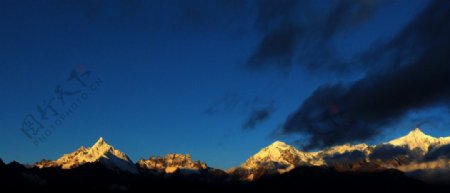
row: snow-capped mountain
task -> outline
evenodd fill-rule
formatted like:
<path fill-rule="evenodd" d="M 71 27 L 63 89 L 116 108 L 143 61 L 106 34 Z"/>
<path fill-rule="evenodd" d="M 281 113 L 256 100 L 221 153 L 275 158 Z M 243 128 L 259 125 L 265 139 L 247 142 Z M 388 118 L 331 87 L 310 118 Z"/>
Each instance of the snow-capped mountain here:
<path fill-rule="evenodd" d="M 322 163 L 316 158 L 319 152 L 302 152 L 298 150 L 294 147 L 280 141 L 277 141 L 262 149 L 257 153 L 251 157 L 244 163 L 240 167 L 231 169 L 229 172 L 242 178 L 248 180 L 252 180 L 266 174 L 284 173 L 289 171 L 300 165 L 321 165 Z"/>
<path fill-rule="evenodd" d="M 274 174 L 287 172 L 300 165 L 309 166 L 333 166 L 338 169 L 363 170 L 376 170 L 384 168 L 393 168 L 402 170 L 409 165 L 424 161 L 427 154 L 432 148 L 436 149 L 442 146 L 450 144 L 450 137 L 443 137 L 437 138 L 424 134 L 420 129 L 416 128 L 404 136 L 382 144 L 370 146 L 363 144 L 352 145 L 350 144 L 339 145 L 314 152 L 306 152 L 300 151 L 294 147 L 286 144 L 284 142 L 278 141 L 262 149 L 240 166 L 229 170 L 229 173 L 239 176 L 241 179 L 252 180 L 257 178 L 265 174 Z M 415 150 L 419 150 L 423 153 L 417 155 Z M 398 149 L 394 149 L 397 147 L 409 149 L 408 150 Z"/>
<path fill-rule="evenodd" d="M 429 148 L 430 147 L 434 147 L 443 145 L 450 144 L 450 137 L 442 137 L 436 138 L 425 134 L 418 128 L 416 128 L 408 133 L 407 135 L 390 141 L 387 143 L 396 146 L 405 146 L 409 148 L 411 150 L 418 148 L 419 149 L 424 153 L 428 152 Z"/>
<path fill-rule="evenodd" d="M 362 143 L 362 144 L 353 145 L 349 144 L 340 145 L 327 148 L 319 152 L 324 155 L 329 155 L 342 154 L 347 152 L 358 151 L 365 152 L 363 153 L 369 154 L 370 152 L 369 146 L 366 144 Z"/>
<path fill-rule="evenodd" d="M 100 163 L 108 168 L 120 171 L 126 171 L 132 173 L 138 173 L 138 171 L 128 156 L 124 153 L 118 150 L 106 143 L 101 136 L 96 143 L 90 148 L 81 147 L 72 153 L 66 154 L 54 161 L 44 160 L 35 164 L 38 168 L 51 167 L 59 167 L 63 169 L 68 169 L 75 168 L 84 164 L 89 163 Z"/>
<path fill-rule="evenodd" d="M 315 163 L 315 159 L 317 155 L 317 152 L 302 152 L 298 150 L 294 147 L 286 144 L 285 142 L 277 141 L 262 149 L 257 153 L 248 159 L 242 166 L 243 168 L 248 169 L 255 169 L 262 164 L 274 164 L 276 163 L 278 171 L 283 172 L 288 171 L 293 168 L 301 164 L 302 163 L 314 165 L 319 165 L 322 163 Z"/>
<path fill-rule="evenodd" d="M 174 173 L 178 171 L 183 174 L 198 174 L 201 170 L 205 170 L 209 167 L 205 164 L 207 163 L 202 163 L 198 160 L 194 162 L 189 154 L 168 154 L 164 157 L 155 157 L 153 156 L 146 160 L 142 159 L 137 162 L 137 165 L 141 168 L 145 169 L 159 173 L 164 173 L 169 174 Z"/>
<path fill-rule="evenodd" d="M 287 172 L 299 166 L 320 166 L 327 165 L 325 158 L 328 156 L 339 154 L 343 154 L 348 152 L 359 151 L 369 153 L 369 147 L 365 144 L 360 144 L 356 145 L 346 144 L 325 149 L 325 150 L 313 152 L 308 152 L 300 151 L 294 147 L 280 141 L 276 141 L 270 145 L 260 150 L 259 152 L 252 156 L 244 163 L 240 166 L 229 170 L 229 173 L 240 176 L 241 179 L 252 180 L 266 174 L 274 174 Z"/>
<path fill-rule="evenodd" d="M 228 174 L 247 180 L 253 180 L 267 174 L 277 174 L 287 172 L 299 166 L 332 166 L 339 170 L 362 170 L 369 171 L 392 168 L 407 172 L 412 171 L 418 168 L 427 169 L 441 168 L 450 169 L 450 157 L 447 152 L 450 147 L 450 137 L 442 137 L 436 138 L 425 134 L 418 128 L 413 130 L 406 135 L 382 144 L 369 146 L 363 143 L 354 145 L 350 144 L 340 145 L 313 152 L 301 151 L 281 141 L 277 141 L 262 149 L 239 166 L 228 170 Z M 135 173 L 143 171 L 161 174 L 199 174 L 218 173 L 222 175 L 223 171 L 216 170 L 199 161 L 192 161 L 190 154 L 169 154 L 164 157 L 154 157 L 139 160 L 135 165 L 126 154 L 107 144 L 101 137 L 93 146 L 88 148 L 82 147 L 71 153 L 65 155 L 54 161 L 44 160 L 35 164 L 38 168 L 51 167 L 58 167 L 64 169 L 75 168 L 87 163 L 99 163 L 113 170 Z"/>

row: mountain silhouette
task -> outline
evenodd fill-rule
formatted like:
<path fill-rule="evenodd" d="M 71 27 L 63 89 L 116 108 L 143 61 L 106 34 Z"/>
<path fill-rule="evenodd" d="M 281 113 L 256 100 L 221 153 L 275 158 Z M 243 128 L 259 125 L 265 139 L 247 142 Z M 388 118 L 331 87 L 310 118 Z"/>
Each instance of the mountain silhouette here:
<path fill-rule="evenodd" d="M 450 191 L 449 175 L 445 173 L 448 166 L 449 137 L 435 138 L 427 135 L 418 129 L 414 129 L 405 136 L 377 145 L 356 144 L 356 145 L 347 144 L 336 146 L 313 152 L 302 151 L 281 141 L 276 141 L 249 158 L 246 162 L 239 166 L 225 171 L 209 167 L 206 163 L 192 160 L 190 154 L 169 154 L 164 157 L 159 157 L 152 156 L 148 159 L 141 159 L 134 164 L 126 154 L 107 144 L 103 138 L 99 138 L 92 147 L 86 148 L 82 146 L 72 153 L 65 154 L 56 160 L 43 160 L 33 165 L 25 166 L 15 161 L 5 164 L 0 158 L 0 186 L 7 190 L 30 192 L 82 192 L 89 191 L 112 192 L 138 192 L 156 190 L 163 190 L 167 192 L 178 192 L 182 191 L 197 192 L 282 192 L 297 191 L 306 192 L 329 191 L 358 192 L 362 191 L 379 192 L 405 191 L 410 192 L 446 192 Z"/>

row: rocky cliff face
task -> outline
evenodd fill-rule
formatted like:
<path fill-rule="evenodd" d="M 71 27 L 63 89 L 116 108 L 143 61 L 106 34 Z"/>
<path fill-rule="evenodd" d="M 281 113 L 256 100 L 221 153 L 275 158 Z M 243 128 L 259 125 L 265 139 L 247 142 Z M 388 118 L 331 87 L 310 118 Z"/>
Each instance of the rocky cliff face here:
<path fill-rule="evenodd" d="M 183 173 L 198 173 L 202 170 L 208 169 L 207 163 L 202 163 L 198 160 L 194 162 L 189 154 L 168 154 L 164 157 L 155 157 L 153 156 L 146 160 L 142 159 L 138 161 L 137 165 L 141 168 L 161 173 L 173 173 L 179 171 Z"/>

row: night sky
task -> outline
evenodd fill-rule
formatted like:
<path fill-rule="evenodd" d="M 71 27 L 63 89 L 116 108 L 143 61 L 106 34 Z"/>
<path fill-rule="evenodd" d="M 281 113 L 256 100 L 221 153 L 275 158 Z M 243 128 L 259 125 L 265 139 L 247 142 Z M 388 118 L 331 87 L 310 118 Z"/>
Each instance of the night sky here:
<path fill-rule="evenodd" d="M 298 1 L 290 0 L 232 1 L 226 0 L 184 1 L 95 0 L 25 1 L 1 0 L 0 5 L 0 158 L 7 162 L 15 160 L 25 163 L 31 163 L 44 159 L 54 159 L 81 146 L 90 146 L 101 136 L 110 144 L 129 155 L 132 160 L 170 153 L 190 153 L 193 159 L 205 161 L 211 166 L 224 169 L 238 165 L 260 149 L 279 139 L 307 151 L 347 143 L 379 143 L 401 136 L 417 126 L 432 136 L 449 136 L 450 66 L 450 1 L 370 1 Z"/>

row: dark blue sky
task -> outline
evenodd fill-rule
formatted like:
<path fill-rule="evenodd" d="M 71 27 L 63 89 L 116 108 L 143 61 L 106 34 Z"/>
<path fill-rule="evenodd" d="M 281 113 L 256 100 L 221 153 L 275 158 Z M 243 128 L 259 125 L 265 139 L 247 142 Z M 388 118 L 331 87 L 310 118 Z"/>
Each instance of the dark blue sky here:
<path fill-rule="evenodd" d="M 313 1 L 309 7 L 294 2 L 295 11 L 284 10 L 289 1 L 281 1 L 270 10 L 265 10 L 263 1 L 72 1 L 0 1 L 0 157 L 8 162 L 14 160 L 30 164 L 43 158 L 54 159 L 83 145 L 90 146 L 101 136 L 109 143 L 128 154 L 135 161 L 142 157 L 172 153 L 190 153 L 193 158 L 206 161 L 210 166 L 224 168 L 238 165 L 261 148 L 278 139 L 294 144 L 302 144 L 304 133 L 291 133 L 286 121 L 319 86 L 326 84 L 351 83 L 367 76 L 374 67 L 362 67 L 358 64 L 346 64 L 383 42 L 396 38 L 429 4 L 425 1 L 369 2 L 360 14 L 347 14 L 352 6 L 334 1 Z M 438 136 L 449 135 L 446 108 L 431 105 L 412 108 L 396 118 L 395 124 L 381 124 L 385 129 L 361 140 L 352 138 L 347 142 L 360 142 L 375 143 L 396 137 L 421 124 L 425 132 Z M 28 113 L 45 123 L 36 107 L 56 96 L 57 112 L 68 107 L 60 105 L 55 90 L 56 85 L 64 86 L 66 105 L 75 101 L 80 95 L 69 91 L 84 89 L 90 96 L 78 104 L 78 108 L 37 145 L 20 130 Z M 289 32 L 276 42 L 286 41 L 294 45 L 295 57 L 286 57 L 289 50 L 285 44 L 269 44 L 269 48 L 264 47 L 265 40 L 271 41 L 271 33 L 289 28 L 296 39 L 287 39 Z M 84 81 L 103 80 L 94 91 L 67 79 L 74 68 L 77 75 L 89 70 L 90 74 Z M 336 70 L 331 64 L 343 62 L 347 63 Z M 335 9 L 337 16 L 348 15 L 341 20 L 331 14 Z M 53 115 L 47 110 L 50 121 Z M 315 61 L 324 65 L 315 66 Z"/>

